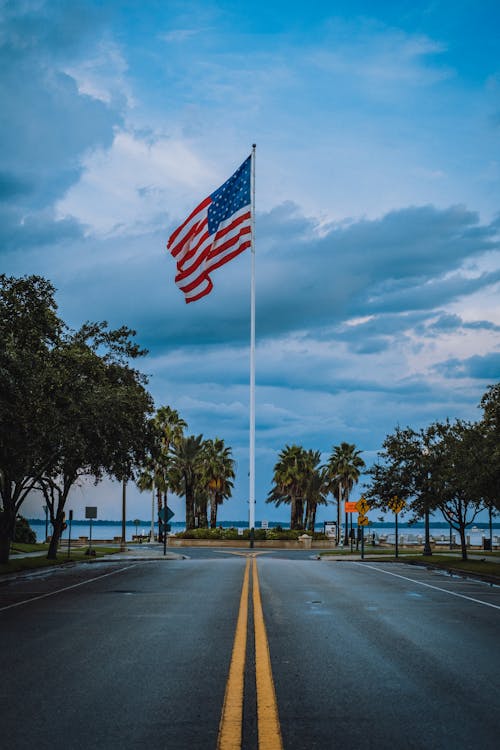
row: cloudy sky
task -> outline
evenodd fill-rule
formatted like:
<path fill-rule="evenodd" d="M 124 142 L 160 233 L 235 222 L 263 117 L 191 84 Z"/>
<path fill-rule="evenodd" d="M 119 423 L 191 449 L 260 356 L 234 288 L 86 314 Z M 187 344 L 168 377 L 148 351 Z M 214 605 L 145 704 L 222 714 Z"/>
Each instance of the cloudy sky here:
<path fill-rule="evenodd" d="M 256 145 L 257 372 L 256 519 L 284 519 L 287 513 L 264 504 L 279 450 L 292 442 L 328 453 L 340 441 L 354 442 L 369 465 L 395 425 L 419 427 L 447 417 L 479 418 L 478 402 L 489 384 L 500 380 L 500 8 L 494 0 L 363 1 L 207 0 L 81 0 L 0 0 L 1 112 L 0 117 L 1 271 L 12 275 L 43 274 L 55 283 L 61 316 L 74 328 L 89 318 L 132 327 L 150 354 L 141 363 L 157 405 L 170 404 L 188 423 L 190 433 L 223 438 L 233 449 L 238 471 L 234 497 L 221 512 L 224 519 L 248 518 L 249 252 L 215 273 L 213 294 L 188 306 L 174 283 L 175 265 L 164 249 L 168 236 L 200 200 L 226 180 Z M 85 504 L 98 504 L 100 518 L 120 518 L 121 490 L 108 483 L 75 490 L 70 503 L 78 518 Z M 129 488 L 130 517 L 148 518 L 149 498 Z M 181 500 L 171 499 L 178 521 L 184 517 Z M 25 508 L 27 515 L 41 515 L 34 501 Z"/>

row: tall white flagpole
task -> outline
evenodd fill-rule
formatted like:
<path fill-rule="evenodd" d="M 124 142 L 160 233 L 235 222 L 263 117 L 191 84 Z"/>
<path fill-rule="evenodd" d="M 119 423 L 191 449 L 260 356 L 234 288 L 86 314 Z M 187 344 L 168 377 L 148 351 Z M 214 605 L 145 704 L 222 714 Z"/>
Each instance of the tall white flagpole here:
<path fill-rule="evenodd" d="M 255 529 L 255 407 L 255 160 L 256 144 L 252 144 L 251 175 L 251 306 L 250 329 L 250 435 L 249 458 L 249 526 L 250 530 Z M 251 530 L 251 546 L 253 546 L 253 533 Z"/>

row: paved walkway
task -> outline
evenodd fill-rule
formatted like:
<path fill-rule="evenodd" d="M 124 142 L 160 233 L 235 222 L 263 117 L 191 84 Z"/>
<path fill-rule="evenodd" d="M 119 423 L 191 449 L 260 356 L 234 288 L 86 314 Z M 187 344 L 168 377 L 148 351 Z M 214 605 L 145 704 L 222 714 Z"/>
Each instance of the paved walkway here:
<path fill-rule="evenodd" d="M 100 560 L 141 559 L 182 559 L 184 555 L 174 552 L 167 547 L 166 555 L 164 555 L 163 543 L 148 543 L 140 544 L 126 545 L 126 550 L 110 554 L 99 558 Z M 10 560 L 25 558 L 46 556 L 47 550 L 42 551 L 28 552 L 14 552 L 10 554 Z M 93 544 L 94 549 L 99 548 L 99 544 Z M 64 552 L 66 548 L 62 547 L 58 552 Z M 79 547 L 72 547 L 73 553 Z M 108 544 L 107 547 L 112 546 Z"/>
<path fill-rule="evenodd" d="M 126 550 L 104 556 L 102 559 L 116 560 L 125 559 L 129 560 L 134 559 L 142 560 L 147 559 L 182 559 L 186 556 L 182 554 L 176 553 L 167 547 L 165 555 L 164 548 L 162 543 L 149 543 L 129 545 Z"/>

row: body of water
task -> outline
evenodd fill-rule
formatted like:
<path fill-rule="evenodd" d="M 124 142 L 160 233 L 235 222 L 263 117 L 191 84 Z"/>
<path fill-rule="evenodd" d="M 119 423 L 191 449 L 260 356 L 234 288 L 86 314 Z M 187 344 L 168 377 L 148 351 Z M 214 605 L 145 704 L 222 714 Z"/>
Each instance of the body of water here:
<path fill-rule="evenodd" d="M 92 539 L 97 541 L 102 540 L 113 540 L 116 536 L 121 538 L 122 528 L 121 522 L 109 521 L 97 521 L 92 523 Z M 365 539 L 369 539 L 374 533 L 376 538 L 385 537 L 389 543 L 395 541 L 395 524 L 388 523 L 372 522 L 365 530 Z M 424 522 L 410 526 L 406 523 L 399 523 L 399 540 L 417 544 L 424 538 Z M 481 545 L 483 537 L 489 538 L 489 523 L 478 523 L 467 529 L 466 533 L 472 545 Z M 450 526 L 444 523 L 433 522 L 430 529 L 432 539 L 442 543 L 450 542 Z M 129 520 L 126 525 L 126 540 L 131 541 L 134 534 L 149 535 L 152 523 L 142 520 L 137 525 Z M 88 520 L 74 520 L 71 526 L 71 538 L 90 537 L 90 526 Z M 31 527 L 36 534 L 38 541 L 43 541 L 45 537 L 45 520 L 37 519 L 28 519 Z M 224 521 L 217 525 L 227 528 L 233 527 L 248 528 L 248 523 L 244 521 Z M 185 521 L 171 522 L 171 533 L 185 531 Z M 500 523 L 493 523 L 493 540 L 500 539 Z M 290 527 L 287 522 L 270 522 L 268 527 L 273 528 L 280 526 L 285 529 Z M 459 544 L 459 537 L 457 532 L 452 529 L 452 533 L 455 537 L 455 543 Z M 69 526 L 63 534 L 63 539 L 68 539 L 70 530 Z M 323 531 L 323 523 L 317 523 L 315 531 Z M 52 527 L 48 524 L 48 534 L 50 535 Z M 155 533 L 158 534 L 158 524 L 155 524 Z M 256 528 L 260 528 L 260 522 L 256 522 Z"/>

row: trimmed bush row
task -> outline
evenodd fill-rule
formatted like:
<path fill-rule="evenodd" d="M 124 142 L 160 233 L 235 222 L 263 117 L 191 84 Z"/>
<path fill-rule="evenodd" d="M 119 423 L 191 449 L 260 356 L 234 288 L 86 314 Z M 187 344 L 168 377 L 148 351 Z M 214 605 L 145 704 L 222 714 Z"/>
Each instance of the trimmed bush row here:
<path fill-rule="evenodd" d="M 218 528 L 212 529 L 199 528 L 177 533 L 175 538 L 186 539 L 241 540 L 250 539 L 250 533 L 248 529 L 244 529 L 242 535 L 238 533 L 238 528 Z M 306 532 L 310 537 L 312 532 L 307 532 L 303 530 L 298 530 L 282 529 L 278 527 L 270 529 L 254 529 L 254 539 L 261 541 L 267 540 L 290 541 L 296 540 Z M 314 540 L 326 539 L 325 534 L 313 532 L 312 537 Z"/>

